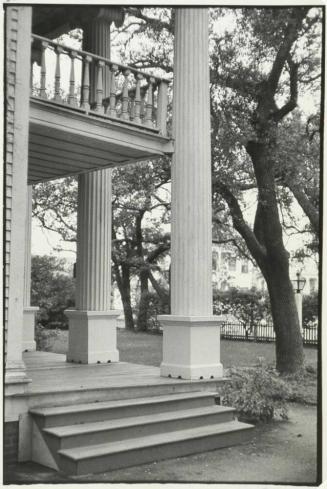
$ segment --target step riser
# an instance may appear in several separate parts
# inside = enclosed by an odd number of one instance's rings
[[[201,415],[195,417],[183,419],[178,419],[178,413],[176,413],[176,419],[167,421],[159,421],[155,423],[147,424],[140,426],[127,427],[72,436],[60,439],[56,437],[46,434],[47,437],[54,438],[57,450],[66,448],[70,448],[93,445],[124,440],[156,434],[160,434],[172,431],[185,429],[205,426],[218,423],[228,422],[234,420],[234,412],[218,412],[213,414]]]
[[[121,468],[128,467],[150,462],[194,454],[238,444],[248,440],[251,432],[250,428],[242,430],[216,435],[182,441],[154,447],[149,447],[122,453],[117,453],[76,462],[63,456],[60,457],[60,468],[66,473],[70,475],[84,475],[90,473],[99,473]]]
[[[214,398],[211,394],[207,396],[199,398],[168,401],[151,404],[132,406],[127,406],[116,408],[108,408],[99,410],[71,413],[66,413],[58,415],[42,417],[42,416],[33,415],[36,420],[39,427],[42,428],[58,426],[63,426],[88,422],[93,422],[117,419],[128,417],[167,412],[195,408],[214,406]]]

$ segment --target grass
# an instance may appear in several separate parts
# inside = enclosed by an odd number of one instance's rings
[[[117,335],[117,343],[121,361],[132,363],[155,366],[159,367],[162,360],[162,335],[156,334],[150,334],[142,332],[135,332],[119,329]],[[258,364],[260,356],[262,361],[268,365],[274,365],[275,361],[275,343],[255,343],[243,341],[221,340],[221,361],[225,369],[227,369],[233,366],[240,367],[250,367]],[[317,349],[313,347],[304,347],[306,368],[299,374],[295,376],[288,376],[286,380],[291,389],[291,394],[290,401],[308,404],[316,404],[317,400]],[[41,349],[58,353],[66,353],[68,342],[68,332],[60,330],[44,330],[39,334]]]

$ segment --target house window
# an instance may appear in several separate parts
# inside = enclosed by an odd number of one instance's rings
[[[241,273],[247,274],[249,270],[248,267],[249,269],[248,264],[248,262],[243,262],[242,265],[241,269]]]

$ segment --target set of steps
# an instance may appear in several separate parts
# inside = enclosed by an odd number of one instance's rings
[[[97,473],[159,460],[192,454],[237,444],[247,439],[253,426],[238,422],[233,409],[216,404],[216,394],[205,391],[173,394],[142,398],[130,399],[65,406],[34,408],[30,410],[34,423],[33,450],[33,460],[60,470],[69,475],[81,475],[89,473]]]

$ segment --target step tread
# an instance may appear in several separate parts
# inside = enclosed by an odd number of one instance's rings
[[[106,409],[128,407],[139,405],[159,403],[169,401],[194,399],[204,397],[218,396],[216,392],[202,391],[197,391],[195,392],[191,392],[148,397],[130,399],[126,399],[110,401],[102,401],[90,403],[61,406],[49,407],[32,408],[28,411],[32,414],[45,417],[50,416],[72,413],[101,410]]]
[[[160,434],[149,435],[144,437],[140,437],[116,442],[80,447],[59,450],[58,454],[72,460],[77,461],[109,455],[122,452],[166,444],[192,439],[200,438],[206,436],[211,436],[238,431],[243,431],[253,428],[252,425],[244,423],[235,420],[227,422],[201,427],[187,429]]]
[[[214,405],[213,406],[198,408],[193,408],[169,412],[157,413],[144,416],[138,416],[102,421],[86,423],[81,423],[72,425],[47,428],[42,429],[46,433],[61,438],[82,434],[109,430],[114,429],[152,424],[158,422],[162,422],[172,420],[180,420],[199,416],[206,415],[230,412],[235,412],[234,408],[222,406]]]

